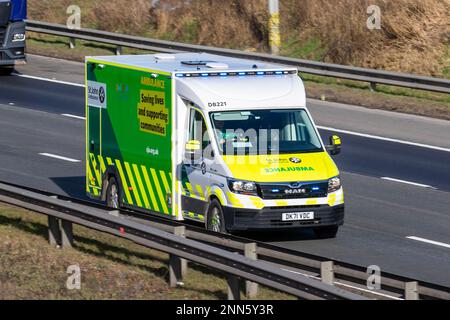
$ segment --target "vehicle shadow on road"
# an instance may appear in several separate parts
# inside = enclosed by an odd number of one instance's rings
[[[312,229],[294,229],[292,230],[283,230],[269,231],[247,232],[243,232],[235,233],[235,235],[240,236],[262,242],[280,242],[299,241],[316,240],[318,239],[314,233]]]
[[[66,195],[72,198],[83,200],[90,200],[86,195],[85,184],[85,176],[71,176],[69,177],[50,177],[49,179],[57,185],[64,193]]]

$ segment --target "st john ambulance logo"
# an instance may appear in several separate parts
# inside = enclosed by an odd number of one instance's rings
[[[94,107],[102,108],[106,108],[107,102],[107,93],[106,84],[93,81],[88,81],[87,87],[88,105]]]
[[[100,87],[99,90],[99,100],[101,104],[103,104],[105,100],[106,97],[104,88],[102,87]]]

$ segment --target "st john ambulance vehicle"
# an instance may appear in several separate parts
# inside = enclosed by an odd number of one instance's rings
[[[125,207],[178,220],[190,219],[204,223],[206,228],[219,232],[298,228],[313,228],[318,237],[334,237],[344,218],[344,198],[338,169],[330,156],[340,152],[341,143],[338,136],[332,136],[328,145],[324,144],[306,106],[304,87],[296,68],[202,53],[180,53],[147,55],[86,57],[86,190],[90,197],[104,201],[113,208]]]

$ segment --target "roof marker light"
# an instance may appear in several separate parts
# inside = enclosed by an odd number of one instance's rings
[[[222,76],[220,77],[229,76],[252,76],[256,75],[261,76],[291,74],[293,74],[297,72],[294,70],[289,71],[287,70],[277,70],[272,71],[268,70],[270,71],[240,71],[218,72],[202,72],[196,73],[198,72],[190,73],[175,73],[176,78],[177,77],[207,77]]]

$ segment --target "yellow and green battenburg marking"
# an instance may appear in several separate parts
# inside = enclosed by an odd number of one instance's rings
[[[170,188],[172,181],[172,175],[162,170],[157,171],[153,168],[142,166],[140,167],[136,164],[124,163],[117,159],[113,161],[109,158],[106,163],[110,166],[114,165],[117,169],[124,193],[124,202],[127,204],[141,207],[150,210],[167,214],[169,213],[169,208],[167,204],[168,197],[171,195]],[[95,157],[90,153],[88,168],[88,174],[92,182],[88,186],[88,192],[92,193],[99,197],[102,182],[100,177],[104,176],[106,169],[105,159],[99,155],[97,158],[100,165],[97,173],[93,173],[94,168],[98,168],[94,165]]]
[[[95,58],[89,58],[86,67],[86,115],[87,119],[86,138],[86,191],[93,196],[98,197],[106,190],[102,190],[106,172],[114,172],[122,190],[123,203],[144,209],[171,215],[173,211],[168,201],[172,194],[172,163],[171,158],[172,148],[171,143],[172,127],[172,80],[169,73],[128,66]],[[99,107],[95,99],[103,99],[99,91],[103,94],[105,103]]]

